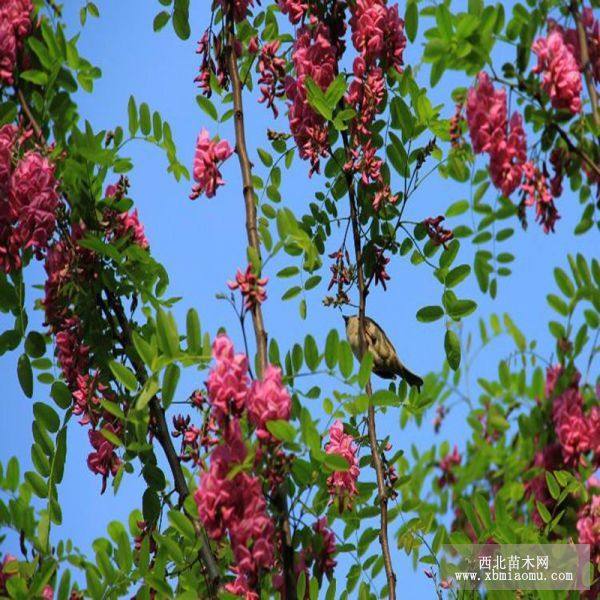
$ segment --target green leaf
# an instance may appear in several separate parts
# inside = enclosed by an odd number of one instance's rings
[[[157,317],[156,321],[158,338],[161,349],[168,357],[173,357],[179,354],[179,338],[175,322],[171,315],[166,313],[160,308],[157,313]]]
[[[173,19],[173,27],[178,37],[183,40],[187,40],[190,36],[191,32],[189,22],[189,0],[175,0],[174,4]]]
[[[28,355],[32,358],[39,358],[43,356],[46,348],[46,344],[43,335],[35,331],[31,331],[27,336],[25,342],[25,350]]]
[[[333,369],[337,362],[338,357],[339,337],[337,330],[331,330],[328,335],[326,339],[325,350],[325,360],[328,368]]]
[[[36,495],[41,498],[46,498],[48,494],[48,487],[46,483],[42,477],[38,473],[31,471],[25,472],[25,479],[29,484]]]
[[[57,432],[60,426],[60,420],[58,415],[54,409],[48,405],[38,402],[33,405],[33,412],[35,420],[43,425],[45,429],[53,433]]]
[[[458,370],[461,360],[461,352],[459,339],[456,333],[448,328],[445,335],[444,345],[446,356],[448,363],[453,370]]]
[[[113,374],[120,383],[124,385],[126,389],[130,391],[134,391],[138,388],[138,383],[135,375],[129,368],[122,364],[114,360],[109,362],[109,366]]]
[[[417,35],[418,25],[418,19],[419,15],[418,8],[416,0],[410,1],[409,2],[406,9],[405,18],[405,24],[406,32],[408,39],[413,43]]]
[[[453,268],[447,275],[445,279],[445,283],[446,287],[451,288],[455,286],[459,283],[463,281],[470,273],[471,269],[470,265],[464,264]]]
[[[134,346],[138,354],[143,361],[146,365],[151,366],[154,360],[155,354],[153,347],[145,340],[135,331],[132,334],[132,338]]]
[[[188,517],[182,513],[176,510],[170,510],[168,516],[171,525],[189,542],[194,543],[196,539],[196,536],[194,528]]]
[[[307,365],[311,371],[315,371],[320,363],[320,359],[317,345],[315,340],[313,336],[307,335],[304,342],[304,352],[305,360]]]
[[[550,513],[544,504],[539,501],[536,501],[536,505],[538,512],[542,519],[545,523],[549,523],[552,519],[552,517]]]
[[[33,394],[33,374],[30,360],[26,354],[22,354],[18,360],[17,367],[17,374],[20,385],[25,395],[29,398],[31,398]]]
[[[161,505],[159,497],[156,491],[148,487],[143,494],[142,505],[142,510],[145,521],[150,524],[154,523],[157,521],[160,514]]]
[[[327,467],[333,471],[347,471],[349,468],[349,464],[347,460],[343,456],[333,453],[329,454],[325,453],[323,457],[323,464]]]
[[[365,388],[368,382],[371,375],[374,360],[372,354],[368,351],[363,358],[359,369],[358,378],[358,383],[361,388]]]
[[[140,126],[142,133],[146,136],[150,134],[152,128],[151,113],[149,107],[147,103],[141,103],[139,110],[139,118]]]
[[[19,484],[20,472],[19,462],[14,456],[9,459],[6,469],[5,478],[5,483],[8,489],[13,492],[16,491]]]
[[[349,378],[352,373],[353,369],[353,363],[354,359],[353,355],[352,350],[349,344],[346,340],[340,340],[338,348],[338,356],[340,372],[346,379]]]
[[[288,421],[282,420],[273,420],[267,421],[266,426],[267,430],[276,438],[287,443],[293,443],[296,436],[296,430]]]
[[[417,320],[421,322],[433,322],[439,320],[444,314],[444,310],[441,306],[433,305],[421,308],[416,314]]]
[[[170,14],[166,11],[160,11],[155,17],[153,21],[153,31],[157,32],[163,29],[168,22],[170,18]]]
[[[134,97],[130,96],[128,103],[128,118],[129,122],[128,126],[129,128],[129,132],[132,137],[137,133],[139,126],[137,110],[136,103]]]
[[[188,352],[198,355],[202,353],[201,330],[199,317],[197,311],[193,308],[188,311],[186,319],[186,329]]]
[[[171,405],[179,380],[181,371],[178,365],[174,364],[171,364],[166,367],[163,378],[162,389],[162,399],[165,409]]]
[[[554,269],[554,275],[556,282],[558,286],[565,296],[569,298],[573,297],[575,293],[575,289],[571,281],[565,272],[565,271],[558,267]]]
[[[72,401],[72,396],[70,391],[64,382],[57,381],[52,384],[50,395],[59,407],[63,409],[67,409],[71,405]]]
[[[218,122],[218,113],[214,105],[210,99],[202,95],[197,95],[196,100],[200,108],[210,117],[214,120]]]
[[[547,486],[552,498],[556,500],[560,495],[560,487],[556,479],[551,472],[548,471],[545,473]]]

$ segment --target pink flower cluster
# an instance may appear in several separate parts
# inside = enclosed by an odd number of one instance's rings
[[[343,423],[340,420],[336,420],[331,427],[329,433],[330,439],[325,448],[326,454],[334,454],[342,457],[348,462],[349,468],[345,471],[335,471],[327,478],[327,483],[331,497],[330,504],[335,498],[339,499],[340,505],[340,510],[344,510],[345,508],[352,509],[352,500],[358,494],[357,483],[360,472],[357,455],[357,446],[352,436],[344,433]]]
[[[277,3],[280,8],[282,13],[288,15],[291,24],[295,25],[299,23],[305,15],[308,9],[308,4],[299,0],[277,0]]]
[[[492,182],[508,198],[520,184],[526,159],[526,137],[523,127],[521,115],[515,111],[508,123],[506,93],[504,89],[496,90],[487,73],[481,71],[478,76],[477,85],[468,91],[466,115],[474,152],[478,153],[487,152],[490,157],[490,174]]]
[[[438,479],[438,484],[441,489],[447,485],[451,485],[457,480],[453,472],[454,467],[460,465],[461,461],[461,456],[456,445],[455,445],[452,453],[448,453],[439,463],[439,468],[441,469],[442,473]]]
[[[200,518],[211,538],[219,540],[228,534],[235,561],[235,571],[237,575],[235,582],[227,587],[230,592],[239,595],[246,595],[255,589],[260,571],[272,569],[274,561],[274,525],[267,513],[265,499],[259,479],[244,470],[240,470],[233,478],[229,476],[232,469],[243,464],[247,455],[247,450],[242,437],[239,421],[233,419],[225,428],[224,443],[216,447],[211,456],[210,469],[201,475],[199,487],[194,496]]]
[[[236,580],[225,587],[229,592],[249,598],[258,598],[255,591],[260,570],[272,569],[274,561],[274,526],[266,511],[266,503],[259,478],[252,474],[252,464],[240,470],[234,477],[229,476],[232,469],[246,463],[247,450],[242,438],[240,419],[246,414],[250,424],[254,426],[257,437],[261,445],[258,455],[278,458],[277,442],[268,431],[266,425],[270,420],[289,420],[291,413],[291,398],[283,383],[280,369],[271,365],[267,365],[262,380],[250,381],[248,375],[248,357],[243,354],[236,354],[232,343],[226,335],[218,335],[213,344],[213,353],[216,363],[211,371],[207,382],[208,400],[214,422],[221,434],[223,442],[212,451],[209,471],[201,475],[200,485],[195,497],[200,517],[211,537],[221,540],[227,533],[234,553]]]
[[[535,41],[531,50],[537,55],[538,61],[533,72],[543,74],[542,81],[542,87],[550,98],[552,106],[557,109],[565,109],[576,115],[582,110],[581,98],[582,86],[580,69],[576,59],[566,43],[560,31],[553,29],[546,38],[540,38]]]
[[[323,118],[312,109],[308,102],[308,96],[305,84],[306,79],[310,77],[322,91],[326,90],[335,78],[337,70],[337,50],[331,39],[330,31],[325,24],[321,23],[313,27],[306,25],[298,29],[292,52],[292,60],[296,77],[288,77],[285,86],[287,96],[290,101],[288,115],[291,131],[297,144],[300,157],[311,162],[311,172],[318,171],[320,158],[328,155],[328,128]]]
[[[244,306],[247,310],[251,311],[258,305],[262,304],[267,298],[265,287],[268,281],[268,277],[260,278],[253,272],[253,267],[249,264],[244,272],[238,269],[236,276],[235,281],[229,281],[227,285],[232,290],[240,289],[244,302]]]
[[[196,199],[203,193],[209,198],[214,197],[218,187],[224,184],[219,168],[222,162],[229,158],[233,154],[233,150],[226,140],[211,139],[207,130],[203,128],[200,133],[197,140],[193,171],[193,176],[196,183],[193,187],[190,199]]]
[[[596,83],[600,82],[600,22],[594,17],[594,13],[592,7],[585,7],[582,12],[581,17],[581,21],[585,32],[590,65],[592,74]],[[553,20],[549,20],[548,27],[550,31],[556,31],[562,35],[563,39],[569,50],[574,56],[580,71],[583,71],[585,67],[582,62],[579,35],[576,28],[564,28]]]
[[[398,5],[387,6],[385,0],[357,0],[352,10],[350,25],[352,32],[352,41],[354,46],[368,64],[379,62],[385,70],[393,68],[401,73],[403,62],[403,52],[406,45],[406,38],[404,34],[404,22],[398,12]]]
[[[535,206],[536,214],[536,219],[543,227],[545,233],[554,232],[555,224],[560,217],[554,203],[554,199],[547,181],[547,177],[543,174],[537,166],[528,160],[523,166],[523,181],[520,186],[523,196],[523,201],[525,206]]]
[[[105,216],[109,222],[108,228],[112,237],[116,239],[128,239],[135,244],[144,249],[149,248],[149,243],[145,234],[144,227],[139,219],[138,210],[136,209],[130,212],[124,212],[118,213],[114,211],[106,211]],[[120,198],[125,195],[128,183],[120,182],[117,185],[108,185],[104,196]]]
[[[351,124],[351,159],[344,167],[347,171],[359,173],[365,185],[373,184],[372,206],[377,211],[387,203],[395,203],[397,199],[383,179],[381,171],[383,161],[376,156],[376,151],[371,140],[370,128],[382,106],[386,92],[385,73],[392,68],[401,73],[403,62],[403,52],[406,45],[403,20],[399,17],[397,5],[388,6],[385,0],[359,0],[351,8],[352,13],[350,21],[352,43],[359,54],[353,62],[353,77],[344,101],[355,110],[357,115]]]
[[[29,35],[31,28],[31,17],[33,10],[33,6],[31,0],[3,0],[0,4],[0,82],[10,85],[14,84],[13,74],[17,61],[17,55],[22,46],[24,38]]]
[[[600,406],[594,406],[588,413],[584,413],[583,398],[576,382],[554,399],[552,414],[553,423],[557,438],[561,446],[564,462],[571,467],[586,463],[585,455],[590,452],[594,455],[596,464],[600,464]]]
[[[0,130],[0,266],[6,273],[21,267],[21,251],[31,247],[39,259],[47,249],[56,227],[56,212],[60,204],[54,167],[48,159],[36,151],[28,151],[22,158],[18,159],[19,132],[14,125],[5,125]]]
[[[593,562],[600,564],[600,495],[593,495],[591,501],[581,509],[578,515],[578,520],[576,525],[579,536],[579,544],[590,544],[590,551]]]

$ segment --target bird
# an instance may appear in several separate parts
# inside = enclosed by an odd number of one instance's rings
[[[423,383],[423,379],[406,368],[400,360],[392,343],[381,327],[373,319],[364,316],[366,345],[374,360],[372,372],[384,379],[395,379],[398,375],[411,386],[416,386],[419,392]],[[359,315],[349,316],[343,316],[346,326],[346,337],[356,358],[361,361],[359,335]]]

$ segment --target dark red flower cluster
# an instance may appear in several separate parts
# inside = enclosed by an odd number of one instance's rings
[[[253,272],[253,266],[249,264],[244,272],[238,269],[236,276],[235,281],[229,281],[227,285],[231,290],[235,290],[239,289],[243,297],[245,309],[251,311],[258,305],[262,304],[267,298],[265,287],[268,281],[268,277],[260,278]]]
[[[456,481],[456,477],[453,471],[455,466],[461,465],[461,456],[456,445],[455,445],[452,453],[448,453],[439,463],[439,467],[442,472],[437,481],[440,488],[444,487],[447,485],[451,485]]]
[[[19,131],[14,125],[5,125],[0,130],[0,266],[6,273],[20,268],[22,263],[21,252],[28,248],[32,248],[37,258],[41,259],[46,251],[56,228],[56,213],[60,204],[60,200],[54,165],[44,156],[36,150],[29,150],[19,159],[19,147],[31,134],[19,135]]]
[[[445,248],[447,243],[453,238],[453,234],[452,230],[448,230],[443,227],[442,224],[446,217],[440,215],[434,218],[432,217],[427,218],[423,221],[423,225],[425,226],[427,234],[435,245],[441,245]]]
[[[521,182],[524,164],[526,160],[526,138],[520,114],[515,111],[508,122],[506,93],[505,89],[495,90],[488,74],[482,71],[478,76],[477,86],[470,89],[468,94],[466,115],[474,152],[478,153],[487,152],[490,157],[490,175],[493,183],[506,197],[510,197]]]
[[[31,30],[31,18],[33,10],[33,5],[31,0],[3,0],[0,4],[0,82],[10,85],[14,83],[13,75],[17,60],[18,53],[22,47],[24,38],[28,36]]]
[[[320,579],[323,575],[330,576],[338,562],[334,558],[337,549],[335,539],[335,535],[328,525],[327,517],[322,517],[313,524],[312,528],[314,533],[298,555],[298,561],[295,567],[296,576],[304,572],[308,578],[310,569],[312,566],[314,576]]]
[[[267,107],[271,108],[276,119],[279,113],[274,99],[284,97],[285,93],[286,67],[286,62],[284,58],[276,56],[282,43],[278,40],[274,40],[263,45],[261,49],[258,64],[259,79],[258,80],[262,97],[259,101],[261,103],[265,102]]]
[[[254,5],[254,0],[220,0],[221,7],[224,13],[228,14],[233,6],[233,17],[236,22],[240,22],[246,19],[250,7]]]
[[[555,223],[560,217],[554,203],[554,199],[545,174],[541,172],[539,168],[530,161],[523,164],[523,181],[520,186],[523,196],[523,202],[525,206],[535,206],[536,215],[536,219],[543,227],[545,233],[554,232]]]

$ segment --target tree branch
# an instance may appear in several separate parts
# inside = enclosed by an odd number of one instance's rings
[[[189,488],[182,469],[179,457],[172,442],[165,416],[165,412],[157,396],[154,396],[149,402],[150,412],[154,427],[155,435],[164,452],[173,476],[175,487],[179,497],[178,503],[181,508],[189,492]],[[136,376],[140,384],[144,385],[147,380],[147,373],[143,363],[135,351],[132,351],[132,339],[130,323],[125,314],[121,303],[110,290],[105,289],[109,306],[115,315],[122,333],[121,343],[135,371]],[[211,597],[216,597],[216,591],[220,577],[218,567],[210,545],[208,537],[204,529],[193,516],[189,515],[192,519],[196,533],[201,542],[199,553],[200,558],[205,569]]]
[[[383,467],[377,439],[375,408],[370,400],[368,410],[368,435],[373,465],[376,475],[380,509],[380,526],[379,539],[382,550],[390,600],[396,600],[396,577],[393,568],[389,546],[388,531],[388,498]],[[360,229],[354,185],[351,174],[346,174],[350,207],[350,215],[352,226],[359,295],[359,356],[363,356],[366,349],[365,322],[367,288],[365,284]],[[346,155],[350,158],[347,133],[343,130],[342,135]],[[370,379],[366,386],[366,393],[370,398],[373,394]]]
[[[237,152],[242,176],[246,218],[246,228],[249,247],[252,248],[262,267],[261,248],[257,225],[257,213],[252,176],[252,165],[248,155],[245,133],[242,88],[235,49],[235,27],[233,17],[233,2],[227,18],[227,25],[228,46],[226,50],[229,75],[231,80],[234,109],[234,122]],[[287,600],[296,600],[296,579],[294,569],[294,552],[292,542],[287,499],[287,485],[285,481],[275,489],[272,499],[273,505],[278,514],[278,527],[281,547],[284,581],[283,597]],[[258,376],[263,374],[268,364],[267,343],[267,333],[265,328],[261,305],[257,302],[251,311],[256,341],[258,362]]]
[[[578,8],[578,4],[577,0],[573,0],[570,5],[570,10],[575,20],[580,49],[580,56],[586,85],[591,102],[593,119],[596,128],[600,127],[600,116],[598,106],[598,97],[593,78],[593,67],[590,60],[586,32]]]

